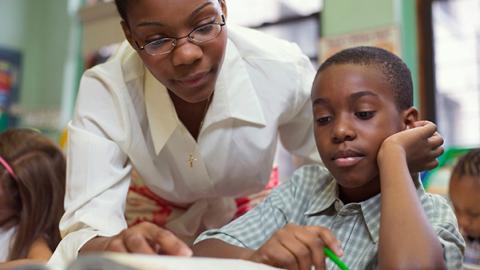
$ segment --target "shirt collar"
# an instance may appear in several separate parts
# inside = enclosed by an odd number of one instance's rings
[[[229,119],[235,119],[263,127],[266,123],[262,107],[261,106],[255,89],[252,82],[245,62],[242,58],[234,42],[228,40],[223,64],[217,80],[216,87],[212,103],[204,123],[205,128],[214,123]]]
[[[151,135],[155,150],[155,153],[158,154],[164,146],[179,124],[179,121],[173,104],[165,87],[147,70],[145,70],[144,82],[145,100],[146,112],[150,129]]]
[[[312,203],[308,209],[304,214],[310,216],[317,214],[325,210],[334,204],[338,200],[338,187],[332,176],[330,179],[325,182],[326,183],[317,187],[317,192],[314,192],[315,196]]]
[[[376,196],[372,197],[367,200],[360,203],[363,218],[366,224],[370,237],[373,242],[377,243],[379,238],[380,218],[380,206],[381,208],[380,202],[381,194],[377,194]]]
[[[322,187],[319,187],[319,192],[315,193],[316,196],[308,210],[304,214],[308,216],[319,214],[328,209],[332,209],[336,213],[338,213],[340,209],[344,207],[343,202],[338,197],[339,192],[337,183],[333,180],[333,176],[328,183]],[[377,243],[378,239],[378,236],[380,220],[380,194],[377,195],[365,201],[358,203],[352,203],[360,206],[362,216],[366,224],[371,240]]]
[[[304,214],[307,216],[311,216],[320,213],[332,207],[336,213],[337,211],[344,206],[340,199],[338,197],[338,186],[332,177],[326,184],[318,187],[318,192],[315,192],[316,196],[308,210]],[[381,194],[377,194],[377,195],[357,204],[359,204],[362,212],[362,216],[365,222],[370,237],[373,242],[377,243],[379,239],[380,218]],[[425,194],[421,181],[417,178],[416,189],[418,198],[422,198]],[[336,203],[338,207],[333,207]]]
[[[229,119],[235,119],[254,124],[262,127],[266,125],[264,114],[251,80],[245,63],[242,59],[237,48],[233,42],[228,39],[223,65],[216,83],[215,90],[211,105],[206,114],[203,126],[203,130],[214,123]],[[155,149],[157,155],[165,145],[177,126],[181,124],[179,120],[166,88],[145,68],[144,83],[146,112]]]

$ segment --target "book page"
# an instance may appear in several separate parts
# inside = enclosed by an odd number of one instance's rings
[[[108,253],[103,255],[104,257],[126,266],[132,267],[133,269],[152,270],[189,270],[193,269],[198,270],[226,270],[224,269],[233,270],[278,270],[280,269],[266,265],[243,260],[233,259],[206,258],[202,257],[183,257],[173,256],[151,255],[130,254],[116,253]]]

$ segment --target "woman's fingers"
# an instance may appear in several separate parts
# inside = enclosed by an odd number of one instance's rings
[[[145,222],[139,224],[124,230],[118,235],[110,240],[106,250],[117,252],[139,253],[148,254],[163,254],[181,256],[192,256],[192,251],[188,246],[171,232],[154,224]]]
[[[152,238],[155,243],[159,245],[160,251],[161,253],[169,255],[184,256],[192,256],[193,253],[191,249],[182,241],[172,233],[170,231],[163,229],[157,226],[152,233],[154,235]]]
[[[155,251],[148,241],[145,235],[144,235],[137,231],[129,231],[127,230],[124,235],[123,240],[124,243],[129,253],[155,254],[156,252]]]
[[[106,247],[105,250],[108,251],[123,253],[128,253],[128,251],[121,237],[113,237],[115,238],[111,238]]]

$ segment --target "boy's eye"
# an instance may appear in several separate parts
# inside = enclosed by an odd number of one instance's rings
[[[319,125],[325,125],[329,123],[332,119],[332,116],[326,116],[324,117],[320,117],[316,119],[316,123]]]
[[[476,219],[480,217],[480,214],[478,213],[473,213],[471,212],[467,214],[469,217],[469,218],[474,219]]]
[[[373,117],[375,113],[374,111],[362,111],[360,112],[355,112],[355,115],[360,119],[365,120],[369,119]]]

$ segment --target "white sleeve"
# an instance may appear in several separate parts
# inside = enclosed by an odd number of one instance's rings
[[[310,162],[320,163],[320,158],[315,143],[313,131],[313,117],[310,96],[313,80],[315,75],[315,71],[309,59],[305,55],[301,54],[296,64],[296,74],[294,75],[298,86],[295,94],[295,98],[289,119],[280,125],[279,134],[281,143],[288,152],[301,159],[299,163],[312,163]]]
[[[60,222],[60,231],[63,238],[49,262],[54,267],[62,268],[77,256],[78,251],[87,241],[96,236],[111,236],[117,234],[127,226],[124,216],[125,203],[130,181],[131,166],[127,156],[120,147],[118,141],[128,138],[125,120],[122,120],[121,104],[109,88],[109,84],[94,76],[83,75],[81,82],[74,117],[68,128],[67,171],[67,177],[65,201],[65,212]]]

